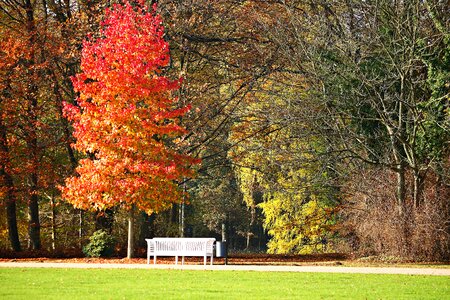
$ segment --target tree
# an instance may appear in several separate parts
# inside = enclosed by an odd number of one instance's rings
[[[18,12],[22,22],[21,27],[22,35],[18,37],[24,48],[22,53],[14,47],[11,49],[18,51],[7,53],[17,59],[17,63],[10,65],[6,64],[2,67],[10,68],[5,79],[3,97],[10,101],[2,101],[4,105],[2,111],[5,119],[15,119],[17,131],[14,133],[19,136],[19,140],[24,143],[25,147],[21,151],[25,156],[21,175],[26,175],[28,183],[27,185],[28,195],[27,199],[28,207],[28,218],[29,224],[28,228],[30,248],[35,249],[40,249],[41,245],[38,196],[39,158],[38,135],[39,130],[37,124],[39,117],[38,107],[39,101],[39,92],[38,79],[45,67],[42,61],[42,53],[44,49],[38,45],[38,28],[36,27],[35,16],[31,1],[25,0],[19,5],[15,6],[11,13],[7,14],[9,17]],[[6,125],[3,125],[3,137],[7,139]],[[17,107],[13,107],[16,101],[23,103]],[[15,35],[15,31],[7,31],[0,34],[9,33]],[[4,8],[2,4],[3,11],[8,12]],[[5,176],[7,182],[9,176]],[[4,141],[5,145],[8,141]]]
[[[55,223],[48,227],[46,222],[50,220],[54,221],[56,212],[54,201],[60,197],[55,185],[61,184],[77,162],[70,145],[71,141],[70,128],[67,121],[62,115],[62,103],[64,99],[75,98],[69,76],[74,75],[80,52],[77,48],[81,41],[78,34],[86,29],[84,18],[71,18],[79,13],[74,11],[74,4],[69,0],[57,3],[52,0],[35,2],[27,0],[18,1],[0,1],[0,30],[2,49],[1,81],[2,89],[0,109],[2,113],[2,164],[4,185],[13,185],[6,190],[14,193],[14,197],[17,201],[17,209],[20,217],[24,202],[28,205],[28,222],[29,248],[38,249],[47,243],[45,233],[52,227],[52,243],[55,243]],[[12,193],[5,193],[5,199],[10,197]],[[14,209],[8,209],[8,215],[13,213]],[[51,214],[46,212],[47,207],[51,208]]]
[[[1,54],[4,63],[0,66],[2,77],[1,81],[2,91],[0,98],[2,149],[2,170],[4,183],[7,188],[6,196],[8,205],[14,203],[11,197],[17,200],[25,200],[28,205],[30,249],[41,249],[39,209],[38,203],[45,191],[51,189],[49,186],[54,186],[58,178],[57,173],[65,168],[57,168],[58,163],[65,164],[61,161],[54,163],[50,169],[47,164],[60,153],[58,133],[58,115],[56,111],[56,103],[48,74],[51,60],[57,57],[61,44],[55,42],[55,37],[44,30],[29,34],[9,29],[1,32],[3,38],[0,42],[3,50]],[[9,220],[13,220],[13,208],[8,209]],[[31,39],[30,35],[36,35],[36,40]]]
[[[16,206],[17,197],[13,179],[10,147],[8,141],[8,129],[4,119],[6,115],[4,106],[8,106],[9,94],[8,87],[10,84],[12,70],[17,67],[18,59],[18,50],[23,45],[19,39],[19,41],[5,35],[5,32],[1,32],[1,39],[0,44],[2,49],[6,49],[0,52],[1,61],[0,66],[0,73],[3,80],[0,81],[0,87],[3,91],[0,97],[0,177],[2,184],[1,195],[5,200],[7,215],[7,221],[9,237],[12,248],[15,252],[21,250],[17,225]]]
[[[241,193],[230,193],[229,189],[218,183],[218,178],[231,178],[235,176],[227,156],[228,150],[237,144],[228,142],[228,137],[235,118],[239,118],[241,108],[247,105],[246,99],[252,91],[267,74],[276,55],[275,51],[271,53],[265,52],[265,40],[261,40],[257,28],[247,20],[250,16],[248,7],[253,5],[250,0],[245,2],[224,0],[216,1],[169,1],[159,0],[158,5],[168,24],[167,28],[170,39],[173,61],[171,71],[186,77],[186,83],[180,90],[180,99],[192,104],[194,109],[184,121],[190,133],[187,138],[190,142],[187,151],[202,158],[202,166],[199,170],[199,176],[192,185],[186,187],[199,187],[203,195],[211,194],[218,199],[225,199],[236,205],[232,210],[241,211]],[[192,200],[192,205],[204,206],[213,204],[205,197],[199,197]],[[248,224],[234,224],[239,232],[244,232],[243,228],[248,228]],[[215,216],[223,215],[223,211]],[[236,182],[235,178],[229,182]],[[230,196],[237,197],[232,200]],[[215,209],[222,206],[218,204]]]
[[[360,191],[342,190],[347,205],[344,210],[350,211],[353,202],[361,202],[355,208],[364,207],[365,216],[352,223],[359,225],[369,224],[370,212],[376,210],[373,199],[379,200],[394,213],[382,216],[377,220],[401,223],[394,239],[402,250],[397,255],[412,255],[410,249],[418,245],[411,245],[411,231],[424,232],[426,227],[417,221],[416,216],[425,215],[425,208],[445,206],[448,202],[443,196],[442,181],[449,181],[444,167],[448,162],[448,83],[448,47],[448,23],[443,15],[450,9],[446,1],[342,1],[311,4],[308,13],[294,4],[296,0],[281,3],[289,19],[267,33],[271,40],[279,44],[280,53],[292,73],[304,74],[308,99],[316,103],[313,118],[297,113],[303,110],[291,110],[295,120],[308,120],[308,126],[303,128],[311,135],[320,136],[327,144],[316,154],[331,160],[335,174],[339,176],[339,187],[358,186]],[[370,179],[372,170],[376,170],[396,192],[394,197],[371,197],[377,193],[385,196],[386,186]],[[436,218],[435,223],[429,225],[442,235],[434,241],[434,247],[448,243],[448,230],[441,226],[442,222]],[[440,192],[426,194],[425,187],[434,185],[435,176]],[[372,181],[363,184],[361,178]],[[303,99],[300,89],[298,100]],[[358,198],[357,193],[367,196]],[[273,29],[268,26],[262,28]]]
[[[256,215],[257,208],[262,210],[264,226],[271,238],[268,244],[268,251],[274,254],[324,252],[332,249],[326,244],[331,236],[329,228],[334,222],[332,217],[333,209],[338,203],[337,192],[331,185],[329,162],[318,157],[317,153],[321,152],[325,146],[322,138],[313,136],[309,127],[308,119],[303,117],[303,111],[314,107],[300,96],[292,83],[290,89],[286,81],[302,80],[301,76],[288,76],[274,73],[265,83],[259,86],[259,90],[253,93],[253,99],[245,109],[233,128],[230,140],[237,141],[253,132],[252,136],[243,141],[229,152],[235,163],[235,171],[239,180],[239,186],[244,196],[244,200]],[[302,105],[289,106],[297,102]]]
[[[259,28],[258,39],[265,41],[265,56],[270,58],[270,50],[275,50],[278,56],[269,67],[272,76],[283,85],[285,90],[293,90],[292,95],[283,96],[284,103],[273,109],[243,111],[249,125],[243,132],[247,133],[258,124],[271,124],[290,129],[288,142],[293,141],[302,146],[321,141],[323,147],[307,150],[309,159],[325,167],[330,180],[320,184],[326,187],[331,184],[334,191],[342,193],[340,199],[350,200],[353,193],[343,194],[346,181],[362,169],[369,173],[373,165],[383,172],[393,172],[397,179],[389,180],[390,185],[396,189],[395,201],[384,200],[397,210],[396,221],[404,225],[397,238],[408,249],[408,227],[421,228],[411,215],[412,210],[418,215],[424,207],[424,187],[431,185],[435,174],[441,190],[443,181],[447,180],[445,168],[448,155],[448,72],[448,24],[444,16],[448,9],[448,3],[440,1],[339,1],[335,2],[323,1],[319,3],[299,1],[268,1],[260,5],[259,1],[246,1],[249,8],[247,20],[254,20],[250,27]],[[292,165],[295,160],[302,166],[302,150],[290,151],[282,157],[293,156],[288,164],[280,162],[280,168]],[[247,152],[251,154],[272,147],[260,142],[248,147]],[[263,107],[271,102],[257,96]],[[448,231],[437,225],[443,236],[448,236]],[[267,94],[276,95],[276,90],[269,88]],[[315,182],[305,177],[308,186]],[[375,190],[384,186],[370,186]],[[281,77],[292,78],[283,82]],[[428,202],[433,203],[434,199],[428,198]],[[443,191],[434,193],[443,195]]]
[[[127,2],[122,5],[114,5],[112,9],[107,9],[103,23],[97,38],[91,36],[83,44],[81,67],[82,72],[73,78],[74,88],[80,94],[76,105],[66,104],[65,109],[67,116],[73,123],[76,150],[87,155],[79,164],[76,171],[79,175],[66,179],[66,186],[62,188],[63,197],[77,208],[102,210],[121,205],[130,211],[130,229],[132,225],[134,206],[149,213],[167,208],[169,203],[181,201],[183,197],[176,181],[193,175],[193,171],[190,167],[199,161],[188,156],[178,153],[175,149],[177,138],[187,132],[180,126],[180,118],[189,110],[189,106],[177,107],[177,99],[170,94],[179,87],[180,80],[172,81],[161,75],[162,69],[167,66],[170,60],[168,43],[163,39],[164,32],[161,17],[148,9],[142,2],[134,4]],[[128,258],[132,256],[132,250],[129,246]],[[129,245],[133,234],[129,231]]]

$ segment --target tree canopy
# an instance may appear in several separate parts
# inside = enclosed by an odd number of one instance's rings
[[[194,1],[20,0],[0,0],[0,204],[5,208],[0,215],[0,250],[80,248],[96,229],[104,229],[123,245],[123,226],[134,206],[142,210],[135,218],[140,241],[152,236],[226,235],[231,248],[286,253],[341,251],[367,255],[385,255],[427,260],[448,259],[450,254],[449,207],[450,188],[449,37],[449,1],[382,1],[260,1],[198,0]]]
[[[67,179],[62,196],[76,207],[86,209],[90,208],[103,209],[122,204],[128,207],[134,204],[140,209],[149,213],[162,210],[169,202],[179,202],[183,198],[176,182],[192,175],[193,171],[191,167],[197,161],[188,156],[180,154],[172,148],[166,146],[168,142],[176,143],[176,139],[187,132],[179,125],[179,118],[189,110],[189,106],[177,107],[177,98],[171,93],[178,88],[180,80],[172,81],[160,74],[162,68],[167,66],[170,57],[168,44],[163,38],[164,31],[161,18],[152,11],[148,12],[145,5],[125,3],[107,10],[98,37],[92,37],[83,43],[81,66],[82,73],[73,78],[74,90],[80,94],[75,105],[66,104],[64,110],[68,118],[73,122],[75,142],[74,148],[88,157],[79,160],[79,165],[76,169],[78,175]]]

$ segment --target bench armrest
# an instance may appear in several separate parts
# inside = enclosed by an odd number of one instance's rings
[[[148,253],[154,253],[155,251],[155,242],[151,239],[145,239],[147,243],[147,249]]]

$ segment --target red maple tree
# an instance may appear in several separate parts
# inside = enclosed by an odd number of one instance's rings
[[[180,80],[173,81],[162,75],[162,69],[168,65],[170,57],[168,43],[163,39],[164,32],[161,17],[155,13],[155,6],[151,11],[141,2],[133,1],[133,5],[126,1],[123,5],[117,4],[107,11],[97,38],[90,36],[83,44],[81,67],[82,72],[72,79],[75,90],[80,93],[76,106],[65,104],[64,110],[67,117],[73,124],[76,141],[74,148],[80,152],[86,154],[86,158],[80,160],[76,176],[67,179],[62,191],[63,197],[77,208],[100,210],[119,205],[129,209],[134,205],[139,209],[149,213],[166,208],[169,203],[181,201],[183,192],[178,188],[177,180],[193,175],[192,165],[199,163],[197,159],[180,153],[166,145],[187,132],[179,123],[181,118],[190,107],[178,107],[178,99],[172,94],[179,88]]]

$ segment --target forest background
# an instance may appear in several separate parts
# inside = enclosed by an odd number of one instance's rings
[[[220,239],[224,230],[230,249],[286,254],[337,252],[396,257],[418,260],[448,260],[450,252],[450,162],[449,158],[450,112],[449,107],[450,73],[450,4],[442,0],[379,1],[228,1],[163,1],[155,1],[165,29],[164,39],[169,43],[171,59],[163,73],[170,78],[184,78],[177,95],[182,106],[191,105],[193,109],[180,120],[188,132],[175,145],[178,151],[202,160],[195,177],[178,182],[180,188],[190,197],[160,213],[136,215],[136,247],[143,247],[144,238],[156,236],[214,236]],[[96,230],[103,229],[116,238],[119,254],[125,250],[127,212],[119,207],[99,211],[75,209],[62,198],[59,187],[71,176],[83,155],[70,147],[74,142],[71,125],[63,115],[63,103],[77,104],[71,77],[80,72],[82,44],[87,35],[98,32],[105,9],[115,1],[93,0],[0,0],[0,181],[0,249],[4,253],[21,251],[63,253],[80,250]]]

